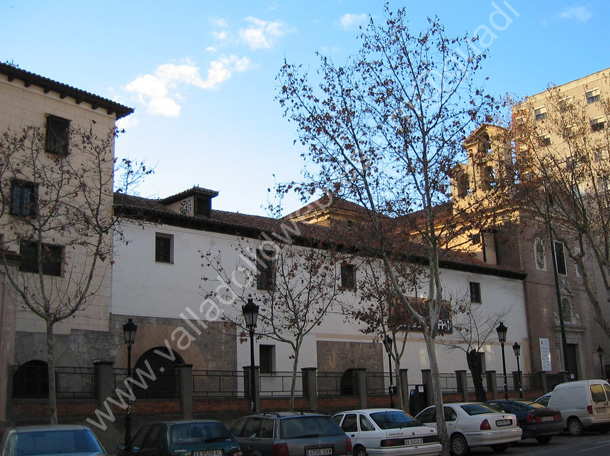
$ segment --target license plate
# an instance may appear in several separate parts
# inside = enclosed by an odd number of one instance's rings
[[[193,456],[222,456],[222,450],[204,450],[200,451],[195,451],[193,452]]]
[[[508,426],[512,424],[512,420],[508,419],[503,419],[505,420],[497,420],[496,423],[497,426]]]
[[[542,418],[541,416],[541,421],[554,421],[554,417],[552,416],[543,416]]]
[[[597,408],[595,409],[596,413],[607,413],[608,409],[606,408]]]
[[[334,454],[332,448],[321,448],[317,449],[310,449],[306,450],[306,455],[309,456],[325,456]]]
[[[404,445],[412,445],[423,444],[423,438],[414,438],[410,439],[405,439]]]

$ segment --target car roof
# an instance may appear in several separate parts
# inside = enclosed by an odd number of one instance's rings
[[[393,411],[404,412],[404,411],[399,409],[393,408],[368,408],[366,409],[359,409],[349,410],[338,412],[334,415],[338,414],[353,413],[370,413],[388,411]]]
[[[219,423],[221,422],[217,420],[205,419],[201,419],[199,420],[183,420],[167,421],[163,421],[152,423],[153,424],[165,424],[171,426],[175,425],[188,424],[209,423]]]
[[[51,431],[80,430],[78,429],[85,430],[85,429],[90,430],[87,426],[81,425],[57,424],[59,425],[36,425],[18,426],[6,427],[5,430],[13,430],[19,433],[22,432]]]

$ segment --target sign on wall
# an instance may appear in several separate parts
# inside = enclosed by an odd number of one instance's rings
[[[539,338],[540,348],[540,352],[542,368],[542,371],[552,371],[552,367],[550,349],[550,344],[548,338]]]

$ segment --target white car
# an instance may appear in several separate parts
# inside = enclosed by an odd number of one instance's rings
[[[482,446],[490,446],[496,452],[504,452],[510,443],[521,441],[522,430],[518,425],[517,415],[506,413],[500,413],[481,403],[452,403],[444,405],[444,414],[450,441],[451,453],[455,456],[462,456],[468,454],[471,447]],[[420,412],[415,418],[429,426],[436,426],[436,414],[435,407],[431,406]]]
[[[401,410],[397,409],[361,409],[341,412],[333,416],[335,420],[352,440],[353,450],[353,456],[378,456],[439,455],[442,448],[435,428],[426,426]]]

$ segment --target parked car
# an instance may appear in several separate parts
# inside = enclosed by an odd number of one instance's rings
[[[556,385],[547,406],[560,410],[566,426],[569,433],[574,436],[582,435],[585,429],[596,430],[606,433],[610,427],[610,384],[603,380],[583,380],[563,383]]]
[[[65,455],[92,456],[106,453],[104,449],[92,431],[87,426],[73,425],[45,425],[43,426],[33,426],[11,427],[4,429],[0,441],[0,456],[24,456],[60,454]]]
[[[552,394],[552,392],[549,392],[537,398],[534,402],[544,406],[547,407]]]
[[[524,401],[514,400],[491,400],[486,402],[491,408],[504,413],[512,413],[516,415],[519,423],[519,427],[523,430],[522,439],[529,438],[534,438],[539,442],[544,444],[549,443],[554,435],[559,435],[562,431],[564,427],[564,423],[561,414],[559,410],[546,407],[538,403],[529,403]]]
[[[498,412],[481,403],[462,403],[444,404],[444,415],[450,440],[451,453],[455,456],[463,456],[469,453],[471,447],[484,446],[490,446],[496,452],[501,452],[507,449],[510,443],[518,442],[521,438],[523,432],[518,426],[518,421],[516,415]],[[436,411],[434,406],[430,406],[419,413],[415,418],[427,425],[436,427]]]
[[[353,456],[361,456],[438,455],[442,450],[442,446],[439,441],[436,429],[426,426],[401,410],[393,409],[363,409],[340,412],[332,417],[340,425],[342,429],[352,440]]]
[[[325,414],[305,412],[300,413],[292,412],[280,412],[278,413],[258,413],[247,416],[239,420],[231,427],[231,431],[236,437],[241,447],[244,456],[352,456],[352,444],[350,439],[330,416]]]
[[[242,456],[237,440],[221,422],[213,420],[193,420],[185,421],[159,422],[145,425],[139,429],[132,439],[129,448],[119,445],[119,456],[172,456],[176,455],[189,456]]]

